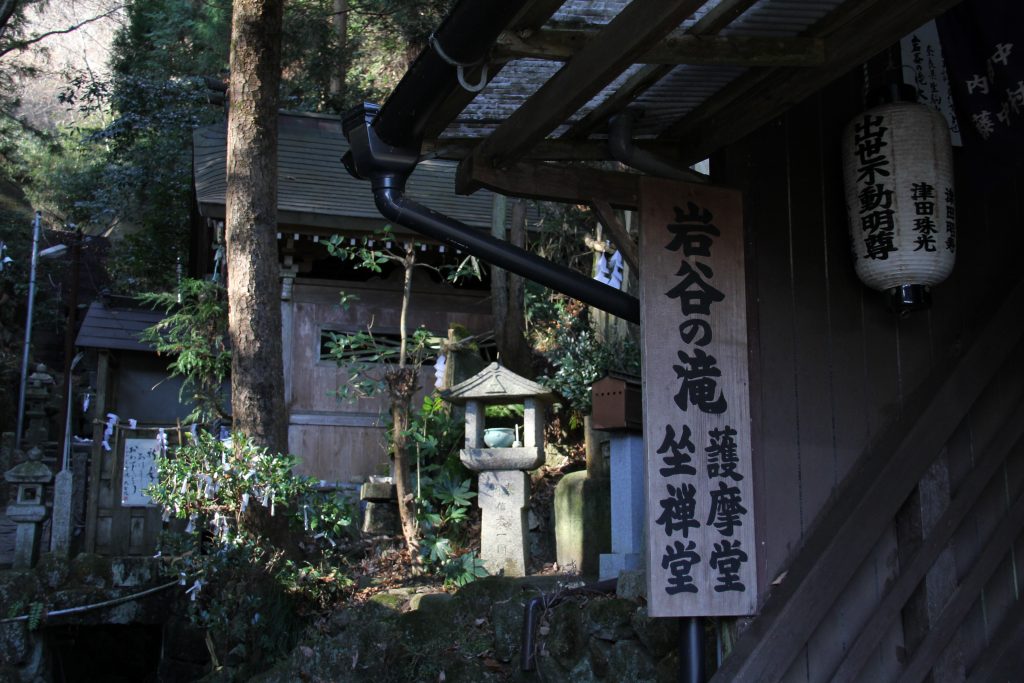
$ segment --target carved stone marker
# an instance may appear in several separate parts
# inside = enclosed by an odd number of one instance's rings
[[[465,406],[466,422],[465,448],[460,451],[460,459],[466,467],[478,473],[478,502],[482,515],[481,542],[481,558],[489,573],[509,576],[525,576],[527,561],[527,504],[529,496],[529,478],[525,471],[541,466],[544,461],[544,424],[543,403],[554,401],[551,391],[506,369],[497,363],[491,363],[489,367],[441,394],[448,402]],[[486,405],[520,404],[524,405],[524,421],[521,440],[508,447],[487,447],[484,438]]]

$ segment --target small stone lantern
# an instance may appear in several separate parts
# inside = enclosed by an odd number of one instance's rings
[[[454,404],[465,406],[465,448],[460,451],[460,459],[466,467],[478,473],[478,503],[482,512],[481,539],[481,558],[489,573],[523,577],[526,573],[527,549],[527,507],[530,483],[526,472],[544,464],[544,417],[543,404],[554,401],[552,391],[513,373],[495,362],[477,374],[442,393],[443,398]],[[502,440],[495,430],[485,430],[485,406],[518,404],[524,404],[524,424],[521,438],[509,443],[513,437]]]
[[[34,565],[38,557],[41,524],[47,513],[43,495],[45,485],[52,480],[53,474],[49,467],[41,462],[42,452],[39,448],[34,447],[27,452],[27,460],[5,472],[5,480],[16,486],[16,497],[14,502],[8,505],[6,512],[9,519],[17,524],[13,569],[30,568]]]

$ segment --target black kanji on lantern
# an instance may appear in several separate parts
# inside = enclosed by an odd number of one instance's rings
[[[687,539],[690,528],[697,528],[701,525],[696,519],[696,488],[691,484],[684,484],[678,487],[668,484],[667,489],[668,495],[659,501],[662,511],[655,523],[664,526],[666,535],[672,536],[675,531],[681,531],[683,537]]]
[[[678,475],[696,475],[696,470],[690,463],[692,462],[691,455],[695,450],[695,446],[690,439],[691,431],[687,425],[683,425],[681,433],[677,441],[674,428],[670,425],[666,425],[664,440],[657,451],[657,455],[669,454],[662,458],[665,466],[659,470],[660,474],[666,477]]]
[[[685,412],[691,404],[702,412],[713,414],[720,414],[726,411],[727,401],[719,391],[716,378],[721,376],[721,372],[717,365],[717,358],[696,348],[692,357],[684,351],[677,352],[682,364],[673,366],[677,376],[682,382],[679,390],[674,398],[676,404]]]
[[[727,485],[724,481],[720,481],[717,490],[710,490],[710,511],[706,524],[713,526],[724,536],[733,536],[735,527],[743,525],[741,517],[748,511],[743,507],[741,493],[738,487]]]
[[[876,115],[865,114],[862,121],[856,124],[854,140],[859,161],[857,182],[872,185],[877,184],[877,176],[889,176],[890,172],[885,167],[891,163],[884,153],[884,149],[889,144],[884,138],[888,128],[882,125],[884,117]]]
[[[714,543],[714,549],[709,558],[709,566],[718,571],[717,582],[713,589],[717,592],[735,591],[740,592],[746,591],[746,587],[740,580],[739,572],[742,565],[748,558],[747,554],[740,547],[740,541],[731,541],[723,539],[721,543]]]
[[[691,572],[694,565],[700,562],[701,558],[695,550],[696,546],[694,541],[683,542],[677,541],[667,546],[661,562],[662,568],[668,570],[670,574],[664,591],[670,595],[686,592],[693,593],[698,592],[698,587],[694,584]]]
[[[681,247],[685,256],[710,256],[710,249],[713,243],[713,237],[721,235],[719,229],[711,223],[713,216],[709,210],[700,208],[692,202],[688,202],[686,213],[678,206],[674,207],[676,223],[668,224],[666,229],[675,236],[665,248],[672,251],[678,251]]]

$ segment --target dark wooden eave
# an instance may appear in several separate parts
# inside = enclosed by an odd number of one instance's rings
[[[607,22],[582,29],[546,24],[562,3],[556,0],[534,0],[506,27],[488,62],[490,79],[512,59],[537,58],[564,64],[484,136],[473,137],[473,119],[465,113],[476,95],[460,89],[431,115],[423,152],[429,156],[462,160],[462,189],[478,186],[522,186],[523,161],[600,161],[609,159],[601,136],[609,118],[643,97],[660,97],[666,78],[678,64],[725,65],[747,69],[675,121],[661,127],[651,148],[681,166],[693,163],[762,125],[838,77],[878,54],[924,23],[953,6],[960,0],[847,0],[796,36],[774,38],[743,34],[738,21],[761,4],[751,0],[722,0],[681,33],[676,30],[684,20],[707,3],[702,0],[633,0]],[[456,120],[461,131],[458,138],[440,137]],[[553,169],[532,164],[533,175],[550,176]],[[634,70],[609,93],[605,89],[629,68]],[[515,182],[498,182],[488,168],[509,175]],[[587,114],[576,114],[589,102]],[[601,102],[590,101],[601,92]],[[566,193],[546,190],[546,195]]]

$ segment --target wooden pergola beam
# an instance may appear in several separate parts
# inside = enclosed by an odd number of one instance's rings
[[[637,207],[639,199],[639,180],[641,176],[637,174],[602,170],[584,167],[569,167],[543,163],[521,161],[501,170],[481,161],[476,155],[465,158],[459,166],[456,178],[456,193],[467,195],[484,188],[510,196],[532,199],[580,204],[589,204],[596,198],[615,208],[632,209]]]
[[[632,0],[601,32],[598,38],[584,47],[485,140],[480,152],[483,159],[496,166],[508,166],[523,156],[529,148],[544,138],[630,65],[653,44],[657,43],[704,4],[705,0]]]
[[[426,138],[436,138],[445,130],[453,119],[474,99],[477,94],[460,88],[449,96],[436,110],[425,128]],[[534,0],[522,9],[506,29],[517,32],[538,30],[558,9],[565,0]],[[488,63],[488,80],[493,79],[506,63],[498,60]],[[479,78],[479,69],[473,69],[466,75],[470,82],[476,82]]]
[[[637,244],[627,232],[625,227],[609,204],[602,199],[596,198],[590,201],[591,208],[604,228],[608,231],[611,240],[620,251],[624,260],[635,273],[639,270],[639,249]]]
[[[556,139],[546,139],[533,146],[522,158],[526,160],[539,161],[609,161],[614,160],[604,140],[580,140],[560,138]],[[436,159],[461,160],[471,155],[480,142],[481,138],[446,138],[425,141],[421,149],[422,156]],[[674,149],[666,146],[664,142],[653,140],[638,140],[634,142],[636,148],[654,153],[669,162],[682,161]]]
[[[563,136],[567,138],[583,139],[589,136],[591,132],[606,125],[611,116],[622,111],[631,102],[666,76],[674,67],[669,65],[651,64],[642,67],[632,75],[613,93],[572,126]],[[757,0],[722,0],[716,7],[709,11],[689,29],[688,34],[699,36],[716,34],[741,15],[754,4]]]
[[[770,38],[746,36],[721,37],[717,36],[683,35],[666,38],[638,57],[636,63],[668,65],[781,66],[806,67],[819,66],[825,62],[825,41],[813,38]],[[600,31],[552,29],[535,32],[524,38],[508,31],[500,37],[494,54],[499,61],[522,58],[558,61],[568,61],[588,45],[600,38]]]
[[[784,67],[758,70],[740,77],[691,113],[665,130],[658,138],[673,141],[680,150],[685,150],[684,158],[689,164],[704,158],[712,152],[760,127],[851,69],[873,57],[882,46],[893,44],[909,32],[957,4],[959,0],[911,0],[897,5],[876,1],[854,6],[844,14],[837,28],[824,37],[829,62],[817,69],[809,70]],[[830,29],[837,23],[837,18],[829,16],[822,23]]]

